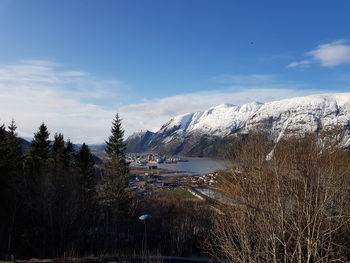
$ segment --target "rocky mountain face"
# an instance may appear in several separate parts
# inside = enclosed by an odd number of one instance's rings
[[[203,112],[198,112],[181,115],[173,118],[168,123],[164,124],[158,132],[154,133],[148,131],[135,133],[126,140],[129,152],[143,152],[147,151],[165,154],[176,154],[196,156],[201,156],[206,155],[210,152],[212,147],[228,135],[235,134],[245,134],[252,130],[265,130],[273,141],[277,141],[287,133],[297,133],[302,134],[308,132],[313,132],[318,133],[323,129],[329,127],[341,126],[350,129],[350,93],[337,93],[333,94],[328,94],[314,95],[283,100],[266,103],[253,102],[240,106],[225,104],[213,107]],[[350,137],[348,135],[344,144],[350,145]]]
[[[148,151],[149,145],[155,135],[155,133],[148,131],[143,131],[139,132],[136,132],[127,138],[126,142],[127,146],[127,152],[143,152]]]

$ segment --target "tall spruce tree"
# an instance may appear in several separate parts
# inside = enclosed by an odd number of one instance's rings
[[[23,159],[21,145],[20,141],[18,140],[16,131],[17,127],[15,123],[13,119],[8,127],[8,132],[6,132],[4,125],[0,126],[0,171],[1,177],[6,177],[6,181],[10,181],[15,182],[16,178],[21,174],[22,170],[22,163]]]
[[[33,248],[38,249],[42,255],[46,254],[50,244],[53,240],[50,236],[52,233],[52,226],[47,223],[51,221],[51,217],[53,209],[52,205],[53,201],[54,191],[52,177],[50,174],[48,164],[48,160],[51,150],[51,143],[49,139],[49,133],[45,124],[43,122],[39,128],[38,132],[34,134],[34,138],[28,151],[25,162],[25,173],[27,188],[26,192],[28,203],[27,205],[30,222],[28,222],[28,229],[26,234],[33,245]],[[38,231],[30,231],[31,228],[36,228]]]
[[[103,208],[102,212],[104,220],[102,224],[104,227],[103,233],[104,241],[106,246],[112,242],[116,242],[116,237],[115,233],[120,233],[123,229],[132,207],[132,200],[129,194],[126,190],[128,186],[128,169],[125,158],[125,154],[126,146],[123,140],[124,131],[121,125],[121,120],[117,113],[112,123],[111,135],[106,143],[105,151],[107,155],[107,158],[103,175],[103,179],[104,187],[101,193]]]
[[[32,156],[41,160],[44,161],[49,157],[49,155],[51,147],[50,143],[49,136],[50,135],[45,124],[43,123],[42,123],[39,128],[38,132],[34,134],[34,139],[31,144],[30,151],[30,152]]]
[[[36,133],[34,133],[34,138],[29,149],[27,153],[26,160],[25,164],[26,174],[37,177],[37,180],[40,180],[40,176],[44,174],[47,167],[47,160],[49,157],[51,150],[51,143],[49,139],[49,133],[45,124],[43,123],[39,126],[39,131]]]
[[[18,139],[17,137],[17,133],[16,131],[17,127],[14,120],[13,119],[8,127],[8,133],[6,134],[5,145],[7,149],[7,153],[6,158],[7,158],[7,162],[10,172],[12,175],[12,177],[15,177],[22,173],[23,159],[21,143]]]
[[[120,204],[127,199],[127,195],[125,189],[128,185],[127,176],[129,172],[128,167],[126,163],[126,157],[125,153],[126,149],[126,145],[123,140],[124,132],[121,125],[121,120],[117,113],[112,123],[111,134],[106,144],[105,151],[107,155],[107,159],[105,167],[105,175],[104,192],[106,196],[108,201],[113,203],[116,202]]]
[[[8,131],[6,135],[5,142],[6,153],[5,158],[7,167],[6,172],[7,179],[7,183],[5,191],[6,199],[6,206],[2,206],[3,210],[7,210],[7,213],[10,217],[8,223],[7,256],[9,255],[12,249],[12,241],[15,227],[14,224],[17,219],[19,207],[23,199],[21,195],[24,189],[23,184],[23,157],[22,152],[21,143],[17,137],[17,133],[16,131],[17,127],[13,119],[8,127]]]
[[[64,160],[65,166],[69,168],[71,170],[75,168],[75,160],[76,162],[75,153],[76,153],[74,147],[73,143],[71,142],[69,138],[68,138],[64,152]]]
[[[52,144],[50,156],[50,165],[51,171],[54,176],[54,179],[59,181],[59,180],[64,178],[59,178],[65,176],[67,168],[65,165],[65,147],[64,138],[63,134],[59,133],[55,133],[54,138],[54,140]]]
[[[106,167],[111,176],[126,177],[129,171],[128,167],[126,163],[126,155],[125,153],[126,149],[126,145],[124,142],[124,131],[121,125],[121,120],[117,113],[112,123],[111,133],[112,133],[109,139],[106,143],[105,151],[108,157],[107,167]]]
[[[118,168],[123,172],[127,173],[128,171],[125,160],[126,143],[125,145],[124,140],[124,131],[122,128],[121,123],[121,119],[120,119],[118,114],[117,113],[112,123],[111,133],[112,133],[109,139],[106,143],[105,151],[110,161],[113,161],[118,163]]]

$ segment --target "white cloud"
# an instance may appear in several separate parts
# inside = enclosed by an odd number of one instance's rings
[[[87,103],[83,100],[92,100],[98,98],[113,98],[115,95],[112,89],[118,89],[122,88],[122,82],[118,81],[101,80],[93,78],[88,73],[77,71],[65,71],[58,65],[48,61],[24,61],[16,65],[0,65],[0,123],[4,122],[8,124],[13,117],[17,123],[19,135],[26,137],[32,137],[42,122],[46,123],[52,135],[56,132],[62,132],[66,138],[70,137],[74,143],[80,143],[84,141],[88,143],[95,143],[103,141],[108,135],[112,119],[115,113],[115,109],[105,109],[101,106]]]
[[[313,56],[314,60],[318,61],[322,64],[320,65],[327,67],[331,67],[336,66],[342,64],[350,63],[350,45],[346,45],[344,40],[339,40],[332,43],[328,44],[319,45],[318,48],[312,51],[308,52],[308,54]]]
[[[112,120],[117,110],[119,112],[125,132],[125,136],[142,129],[156,131],[165,123],[175,116],[180,114],[202,110],[224,103],[228,103],[240,105],[252,101],[258,101],[265,102],[285,98],[305,95],[319,92],[306,90],[301,86],[279,80],[277,76],[256,74],[250,75],[231,76],[227,75],[214,78],[215,86],[224,84],[224,88],[208,91],[202,91],[161,98],[145,99],[138,103],[116,107],[117,104],[123,105],[117,96],[128,89],[122,81],[116,80],[106,80],[94,78],[88,72],[64,70],[63,66],[47,61],[25,61],[15,65],[0,65],[0,124],[4,123],[8,124],[13,117],[17,123],[19,135],[25,137],[32,137],[33,133],[37,131],[40,124],[44,121],[52,135],[56,132],[62,132],[66,138],[70,138],[75,143],[102,143],[109,135]],[[108,107],[105,106],[105,101],[110,99],[114,102]],[[95,102],[100,100],[100,104]]]
[[[322,66],[327,67],[332,67],[344,64],[350,63],[350,45],[346,44],[346,40],[338,40],[331,43],[319,45],[316,49],[310,51],[305,54],[307,56],[311,56],[311,60],[304,60],[297,62],[293,62],[288,65],[288,67],[306,67],[313,63],[318,63]]]
[[[284,83],[275,78],[259,75],[259,79],[265,79],[258,84],[251,85],[247,80],[251,77],[249,76],[225,76],[227,80],[234,80],[235,85],[218,90],[204,91],[179,95],[168,97],[149,100],[145,100],[140,103],[131,105],[121,108],[121,112],[127,126],[134,131],[145,129],[156,131],[165,123],[175,116],[181,114],[198,111],[203,111],[211,107],[224,103],[240,105],[254,101],[267,102],[281,99],[325,92],[325,91],[310,90],[302,89],[302,86],[296,84]],[[245,82],[241,85],[238,85],[237,81],[241,78]],[[221,75],[217,78],[222,81]]]
[[[312,65],[312,61],[308,60],[304,60],[297,62],[293,62],[288,65],[289,68],[298,67],[302,68],[306,68],[310,66],[311,63]]]

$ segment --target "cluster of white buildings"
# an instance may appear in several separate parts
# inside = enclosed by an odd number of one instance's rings
[[[206,175],[202,175],[192,176],[190,177],[191,183],[199,185],[212,185],[217,183],[217,173],[213,174],[214,173],[210,173]]]

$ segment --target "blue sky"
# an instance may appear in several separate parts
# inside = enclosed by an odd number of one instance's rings
[[[175,115],[201,110],[223,103],[242,104],[255,100],[264,102],[291,97],[318,93],[350,91],[350,2],[345,0],[323,1],[200,0],[62,0],[58,1],[36,0],[0,0],[0,122],[10,123],[11,118],[16,119],[20,136],[30,137],[43,120],[51,132],[62,132],[74,142],[100,143],[108,136],[111,120],[116,112],[120,113],[127,136],[137,130],[145,129],[156,130],[165,122]]]

